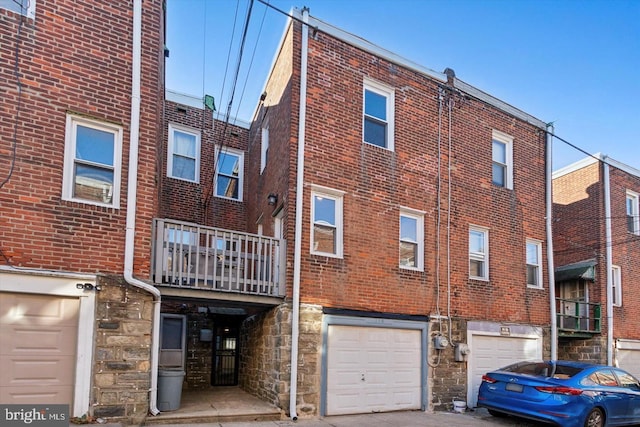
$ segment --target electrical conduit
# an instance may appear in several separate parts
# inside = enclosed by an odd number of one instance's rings
[[[546,189],[546,231],[547,249],[548,271],[548,279],[550,307],[551,360],[557,360],[557,341],[558,339],[557,328],[556,297],[555,292],[555,278],[553,254],[553,234],[552,230],[553,218],[553,210],[552,161],[552,151],[554,130],[553,125],[548,124],[546,131]]]
[[[607,323],[607,364],[613,367],[613,297],[612,268],[612,238],[611,207],[610,172],[606,154],[602,159],[604,171],[603,175],[604,185],[605,221],[606,263],[606,301]]]
[[[124,265],[123,275],[127,283],[151,293],[154,299],[154,304],[152,324],[151,359],[150,367],[151,383],[149,391],[149,412],[155,416],[160,412],[157,408],[157,388],[159,343],[160,309],[161,295],[157,288],[133,277],[134,242],[135,234],[137,186],[139,135],[140,113],[141,49],[142,17],[142,0],[133,0],[133,36],[132,59],[132,80],[131,103],[130,136],[127,205]]]
[[[305,7],[302,11],[303,18],[301,54],[301,70],[299,116],[298,141],[297,166],[295,231],[294,252],[294,263],[292,301],[292,335],[291,358],[290,391],[290,418],[295,421],[297,417],[297,382],[298,364],[300,293],[302,226],[304,179],[304,159],[305,137],[306,111],[307,72],[308,50],[308,24],[309,9]]]

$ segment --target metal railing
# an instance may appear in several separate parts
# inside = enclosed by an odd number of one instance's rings
[[[275,238],[166,219],[153,219],[153,253],[152,278],[154,283],[176,287],[271,296],[283,296],[285,271],[283,263],[286,257],[285,241]]]
[[[588,333],[601,333],[601,303],[593,303],[572,299],[566,299],[556,298],[557,320],[557,325],[559,330],[567,332]]]

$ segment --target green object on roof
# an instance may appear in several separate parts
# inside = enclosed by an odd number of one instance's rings
[[[594,281],[595,279],[595,270],[596,260],[588,260],[555,268],[555,282],[560,282],[578,279],[582,279]]]
[[[204,100],[204,106],[212,111],[216,111],[214,97],[209,95],[205,95]]]

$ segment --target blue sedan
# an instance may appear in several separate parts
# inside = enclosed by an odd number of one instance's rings
[[[629,373],[614,367],[567,361],[531,361],[517,363],[484,375],[479,390],[477,406],[488,408],[489,413],[495,416],[511,415],[565,427],[594,427],[617,426],[640,424],[640,382]]]

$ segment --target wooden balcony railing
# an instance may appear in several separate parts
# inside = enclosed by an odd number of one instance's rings
[[[186,222],[164,219],[153,219],[153,231],[154,235],[152,277],[154,283],[175,287],[224,292],[229,292],[269,296],[283,296],[285,290],[284,281],[285,273],[284,264],[286,253],[284,240],[258,235],[204,226]]]
[[[593,303],[572,299],[566,299],[556,298],[557,320],[557,324],[558,330],[566,334],[579,333],[587,333],[592,334],[601,332],[601,303]]]

